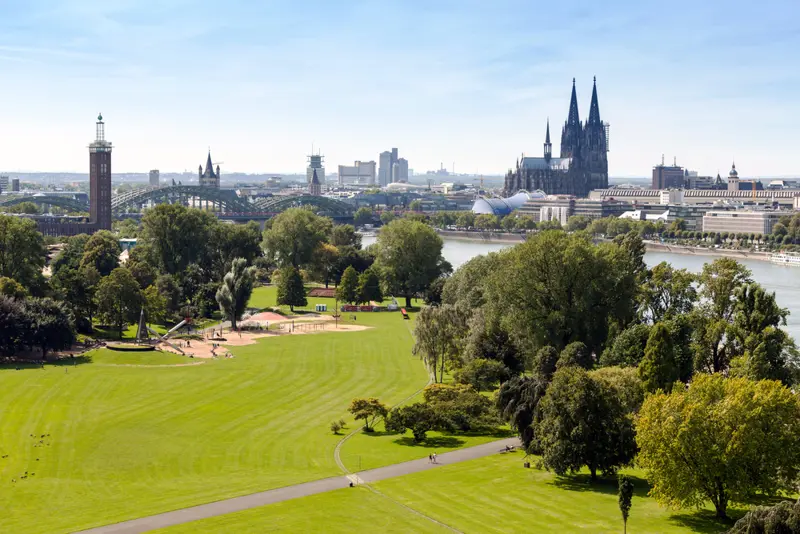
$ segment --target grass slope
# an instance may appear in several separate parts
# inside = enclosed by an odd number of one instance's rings
[[[586,476],[559,478],[544,471],[522,468],[523,456],[520,452],[493,456],[383,481],[373,485],[385,496],[378,496],[363,488],[356,490],[345,489],[177,526],[159,531],[165,534],[197,532],[280,532],[313,531],[333,533],[382,531],[386,524],[374,516],[391,519],[390,525],[405,525],[404,521],[424,519],[407,510],[400,503],[465,533],[557,532],[562,533],[617,533],[622,531],[622,521],[618,507],[616,480],[589,485]],[[636,490],[628,523],[628,532],[639,534],[720,533],[731,525],[718,523],[710,510],[675,512],[663,508],[646,495],[647,486],[639,471],[633,469],[628,473],[635,477]],[[421,524],[389,531],[437,532],[441,527],[426,519]],[[349,516],[347,522],[339,520],[344,510]]]
[[[0,518],[0,532],[62,532],[71,531],[338,474],[332,453],[339,438],[328,431],[330,420],[346,417],[346,407],[353,396],[378,396],[393,404],[424,386],[428,376],[418,360],[410,355],[411,337],[406,322],[388,314],[359,314],[358,323],[377,327],[361,332],[285,336],[262,340],[256,345],[234,348],[235,359],[211,361],[195,366],[128,367],[88,363],[74,367],[48,366],[44,369],[0,369],[0,406],[4,406],[0,427],[0,465],[0,498],[5,506]],[[96,353],[97,362],[107,363],[112,357],[105,353]]]
[[[259,534],[265,532],[303,532],[344,533],[361,532],[438,534],[452,531],[413,513],[387,499],[364,488],[346,488],[330,492],[199,521],[153,531],[153,534],[181,534],[234,532],[238,534]]]

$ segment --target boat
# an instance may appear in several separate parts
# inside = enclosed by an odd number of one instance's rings
[[[780,252],[782,253],[772,254],[769,258],[771,262],[781,265],[797,266],[800,267],[800,254],[794,253],[788,253]]]

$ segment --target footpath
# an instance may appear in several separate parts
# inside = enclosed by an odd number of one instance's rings
[[[119,523],[82,531],[82,534],[134,534],[231,513],[298,498],[349,487],[351,483],[355,484],[370,483],[436,468],[442,466],[480,458],[504,452],[507,447],[519,447],[519,439],[515,437],[496,441],[437,455],[437,461],[434,465],[426,458],[406,462],[346,475],[338,476],[242,496]]]

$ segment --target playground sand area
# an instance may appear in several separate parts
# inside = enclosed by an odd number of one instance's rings
[[[201,340],[186,340],[174,339],[169,341],[173,345],[177,345],[189,357],[208,359],[216,357],[223,358],[232,356],[226,347],[250,345],[256,343],[258,339],[288,335],[297,335],[321,333],[332,333],[362,331],[372,327],[366,326],[340,323],[338,327],[328,323],[334,320],[328,316],[293,318],[280,316],[283,320],[275,330],[261,330],[225,331],[222,335],[209,333]],[[159,350],[181,354],[172,345],[160,341],[155,347]],[[252,325],[252,317],[242,324]],[[274,325],[278,322],[270,321],[270,325]]]

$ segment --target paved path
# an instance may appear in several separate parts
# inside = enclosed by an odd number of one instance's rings
[[[347,487],[351,481],[356,481],[369,483],[435,468],[442,465],[446,465],[493,455],[504,450],[506,446],[519,446],[519,438],[513,437],[438,455],[437,464],[432,464],[425,458],[360,472],[356,474],[323,479],[215,502],[124,522],[83,531],[84,534],[128,534],[141,533],[193,521],[231,513],[288,500],[317,494]]]

